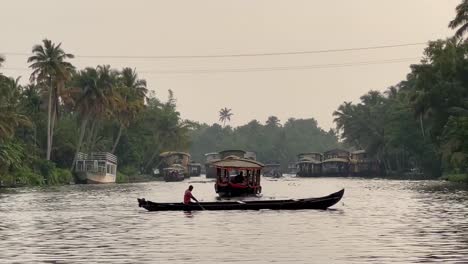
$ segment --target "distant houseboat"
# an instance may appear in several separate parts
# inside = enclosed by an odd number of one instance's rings
[[[295,162],[290,162],[289,164],[288,162],[288,167],[287,171],[288,171],[287,173],[296,175],[298,172],[298,164]]]
[[[167,151],[169,152],[164,152],[160,154],[161,162],[160,161],[159,171],[163,172],[164,170],[165,169],[170,167],[175,164],[176,164],[180,165],[183,169],[183,174],[185,178],[186,178],[190,177],[188,167],[188,165],[190,161],[190,154],[183,152],[171,151]]]
[[[197,163],[191,162],[188,167],[189,172],[190,176],[199,176],[201,175],[201,171],[202,167],[200,163]]]
[[[262,163],[249,159],[242,158],[235,156],[228,156],[223,159],[212,163],[216,167],[217,176],[215,186],[216,193],[221,196],[236,196],[253,194],[257,194],[261,193],[261,187],[260,183],[261,177],[261,171],[264,166]]]
[[[321,153],[315,152],[310,152],[308,153],[304,153],[298,154],[298,160],[297,164],[298,168],[297,176],[304,177],[314,177],[321,176],[322,172],[322,164],[323,156]]]
[[[268,177],[272,177],[277,178],[282,177],[282,175],[281,164],[277,162],[269,162],[271,163],[266,163],[263,169],[263,176]]]
[[[217,152],[214,152],[210,153],[206,153],[205,156],[205,170],[206,178],[216,178],[216,169],[212,164],[212,162],[220,160],[220,154]]]
[[[350,167],[350,174],[353,176],[375,176],[379,175],[380,169],[378,161],[370,158],[365,150],[359,150],[357,151],[351,152]]]
[[[88,154],[82,153],[78,153],[77,159],[75,164],[75,168],[76,178],[77,183],[99,184],[106,183],[115,183],[116,179],[117,167],[117,157],[111,153],[103,152],[95,152]]]
[[[323,153],[322,170],[322,175],[327,176],[349,176],[349,174],[350,152],[342,149],[333,149]]]
[[[178,164],[174,164],[170,166],[165,168],[162,170],[163,174],[163,177],[166,182],[171,182],[182,181],[186,178],[184,177],[185,169],[182,165]]]

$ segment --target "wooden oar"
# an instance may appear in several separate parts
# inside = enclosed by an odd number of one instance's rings
[[[200,204],[197,200],[197,204],[201,207],[202,210],[207,210]]]

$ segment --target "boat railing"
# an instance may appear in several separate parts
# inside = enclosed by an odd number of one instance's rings
[[[114,155],[110,153],[106,152],[92,152],[89,154],[79,152],[77,156],[77,160],[88,160],[107,161],[116,164],[117,164],[117,157]]]

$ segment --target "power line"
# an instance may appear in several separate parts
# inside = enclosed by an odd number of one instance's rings
[[[425,45],[428,43],[422,42],[417,43],[409,43],[390,45],[373,46],[352,48],[332,49],[317,50],[303,51],[279,52],[251,53],[230,54],[210,55],[161,55],[153,56],[123,55],[76,55],[75,58],[97,58],[120,59],[185,59],[208,58],[218,58],[241,57],[249,57],[270,56],[293,55],[315,54],[322,53],[347,52],[352,51],[373,50],[393,48]],[[30,53],[5,52],[0,54],[11,56],[30,56]]]
[[[398,63],[409,62],[420,59],[420,57],[414,57],[410,58],[404,58],[381,60],[375,60],[355,62],[338,63],[320,64],[311,65],[295,66],[262,67],[240,68],[233,68],[211,69],[192,69],[170,70],[148,70],[138,71],[139,73],[152,74],[158,74],[162,75],[167,74],[198,74],[221,73],[237,73],[248,72],[271,71],[303,70],[314,69],[338,68],[359,66],[378,65]],[[0,70],[27,71],[31,69],[25,68],[1,68]]]

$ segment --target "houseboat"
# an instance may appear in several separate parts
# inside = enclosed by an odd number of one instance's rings
[[[281,168],[281,164],[278,162],[269,162],[264,165],[263,172],[263,176],[265,177],[269,177],[278,178],[283,176]]]
[[[322,172],[322,166],[323,156],[321,153],[315,152],[310,152],[308,153],[304,153],[298,154],[298,160],[297,164],[298,168],[297,176],[302,177],[314,177],[321,176]]]
[[[167,151],[169,152],[164,152],[160,154],[160,159],[161,159],[159,167],[159,172],[164,172],[164,169],[168,168],[175,164],[176,164],[180,165],[183,169],[184,170],[183,174],[185,178],[186,178],[190,177],[188,167],[190,160],[191,155],[185,152],[171,151]]]
[[[370,158],[365,150],[359,150],[351,152],[350,165],[350,175],[353,176],[376,176],[380,174],[380,167],[378,161],[374,159]]]
[[[212,162],[220,160],[220,154],[217,152],[214,152],[210,153],[206,153],[205,156],[205,172],[206,178],[216,178],[216,169],[212,164]]]
[[[170,166],[165,168],[162,170],[163,174],[164,181],[169,182],[183,181],[185,179],[184,175],[185,171],[185,169],[182,165],[178,164],[174,164]]]
[[[93,152],[89,154],[82,153],[78,153],[77,159],[75,164],[75,168],[76,182],[79,183],[95,184],[110,183],[115,183],[116,179],[117,167],[117,157],[111,153],[103,152]]]
[[[201,175],[201,171],[202,167],[200,163],[191,162],[188,167],[190,177],[191,176],[199,176]]]
[[[342,149],[333,149],[323,153],[322,170],[322,176],[349,176],[350,152]]]
[[[237,156],[228,156],[223,159],[212,163],[216,170],[216,176],[215,190],[218,195],[223,197],[227,196],[228,197],[246,195],[253,195],[261,193],[261,187],[260,183],[261,177],[261,171],[264,166],[262,163],[249,159],[242,158]]]

